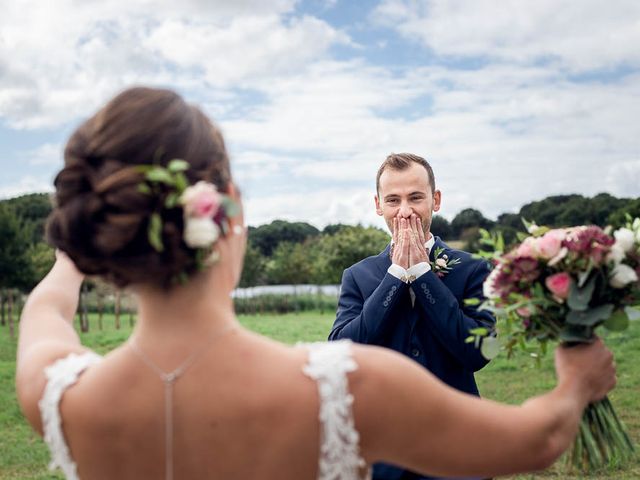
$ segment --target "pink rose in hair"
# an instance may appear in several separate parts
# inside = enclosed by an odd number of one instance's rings
[[[568,298],[572,280],[569,274],[565,272],[561,272],[550,276],[545,279],[545,284],[555,297],[563,300]]]
[[[538,239],[536,246],[540,256],[545,259],[550,259],[554,257],[559,253],[562,246],[562,243],[565,237],[565,233],[561,230],[551,230]]]
[[[220,208],[221,201],[221,197],[216,188],[213,184],[199,180],[196,184],[185,189],[180,199],[181,203],[184,207],[186,217],[205,218],[213,218]]]

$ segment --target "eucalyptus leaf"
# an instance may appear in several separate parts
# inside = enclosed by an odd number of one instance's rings
[[[150,221],[148,231],[148,239],[150,244],[156,251],[161,252],[164,250],[162,239],[162,219],[158,213],[153,213],[150,218]]]
[[[567,304],[571,310],[583,311],[587,309],[595,288],[596,278],[592,277],[584,287],[580,288],[572,281],[569,294],[567,301]]]
[[[239,205],[228,196],[223,196],[222,204],[228,217],[234,217],[240,213],[240,209]]]
[[[542,236],[549,231],[550,231],[550,228],[545,226],[541,226],[537,228],[533,234],[534,237],[540,237]]]
[[[486,328],[482,327],[478,327],[469,330],[469,333],[476,336],[485,336],[488,334],[488,330]]]
[[[592,338],[592,330],[590,327],[574,326],[568,325],[561,331],[559,335],[559,339],[563,342],[568,343],[589,343]]]
[[[573,325],[593,326],[600,322],[609,318],[613,311],[614,306],[611,304],[605,304],[594,308],[581,311],[570,311],[566,318],[566,323]]]
[[[625,310],[619,309],[614,312],[607,318],[603,324],[606,329],[613,331],[623,331],[627,329],[629,325],[629,318]]]
[[[464,341],[464,343],[468,343],[467,344],[475,342],[475,336],[468,336]]]
[[[167,197],[165,201],[165,207],[169,209],[173,208],[177,206],[179,199],[179,195],[175,192],[171,192]]]
[[[155,167],[151,169],[146,173],[146,178],[152,182],[163,183],[172,186],[176,183],[175,182],[172,176],[168,171],[161,167]]]
[[[496,240],[496,247],[495,249],[500,252],[504,252],[505,248],[505,244],[502,232],[498,232]]]
[[[137,188],[139,192],[147,195],[151,195],[152,193],[152,191],[150,187],[145,183],[140,183]]]
[[[172,159],[168,164],[168,170],[173,173],[182,172],[188,170],[190,165],[187,161],[180,159]]]
[[[176,189],[181,193],[182,192],[188,187],[189,183],[186,177],[183,173],[179,172],[174,177]]]
[[[481,300],[477,298],[467,298],[465,299],[464,300],[464,305],[467,306],[475,306],[480,304],[481,302]]]
[[[578,287],[582,288],[588,279],[591,272],[591,268],[589,268],[589,269],[585,271],[578,274]]]
[[[523,224],[526,230],[529,231],[530,227],[532,226],[534,222],[529,222],[526,218],[522,217],[521,216],[521,221]]]
[[[500,350],[500,344],[499,340],[495,337],[486,337],[482,342],[481,349],[481,354],[488,360],[495,358],[499,354]]]

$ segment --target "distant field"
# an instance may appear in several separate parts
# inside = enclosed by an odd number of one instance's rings
[[[8,327],[0,327],[0,479],[20,480],[25,479],[63,479],[61,475],[50,474],[47,469],[48,455],[42,440],[32,433],[20,414],[15,398],[14,383],[15,357],[15,341],[8,338]],[[499,357],[477,375],[482,396],[510,403],[518,403],[551,387],[554,382],[552,358],[545,359],[541,368],[537,369],[527,357],[509,361]],[[626,423],[636,444],[640,444],[640,370],[637,365],[640,349],[640,321],[632,322],[631,330],[622,334],[609,334],[605,339],[616,355],[619,375],[619,385],[611,397],[621,416]],[[333,321],[333,314],[312,312],[277,316],[243,316],[239,319],[249,329],[287,343],[325,340]],[[82,334],[83,342],[102,354],[123,342],[131,332],[129,318],[126,314],[121,319],[121,330],[115,329],[113,316],[104,316],[102,332],[98,328],[97,317],[90,317],[90,333]],[[640,479],[640,462],[637,458],[622,469],[613,466],[600,473],[589,478],[601,480],[608,479],[633,480]],[[577,480],[585,477],[565,474],[559,465],[547,472],[515,477],[511,479],[566,479]]]

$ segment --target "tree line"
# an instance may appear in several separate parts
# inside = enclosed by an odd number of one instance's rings
[[[362,259],[380,252],[389,241],[389,233],[381,229],[357,225],[331,224],[321,230],[308,223],[275,220],[268,224],[249,228],[247,252],[240,286],[291,284],[338,284],[344,269]],[[516,213],[502,213],[495,221],[487,218],[478,209],[470,208],[462,210],[450,221],[437,215],[433,219],[432,232],[445,240],[456,241],[456,245],[475,252],[478,248],[479,228],[501,232],[507,242],[514,241],[517,231],[524,231],[521,218],[552,227],[587,224],[620,226],[625,222],[625,213],[640,217],[640,198],[617,198],[605,192],[591,198],[576,194],[552,196],[526,204]],[[49,270],[54,260],[54,252],[44,241],[44,226],[51,209],[51,201],[48,194],[30,194],[0,202],[0,289],[4,303],[8,288],[27,293]]]

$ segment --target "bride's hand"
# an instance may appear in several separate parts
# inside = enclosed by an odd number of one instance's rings
[[[559,385],[568,385],[576,387],[585,397],[586,403],[591,403],[602,399],[616,385],[615,363],[611,352],[600,338],[589,344],[567,347],[560,346],[555,351],[555,364]]]

